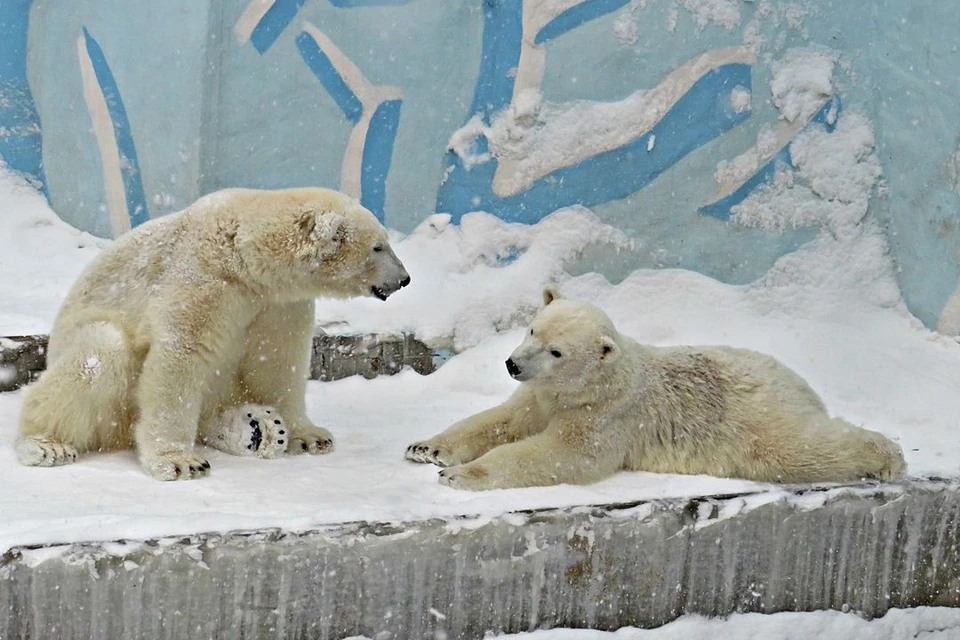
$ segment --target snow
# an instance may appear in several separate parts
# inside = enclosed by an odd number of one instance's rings
[[[648,630],[627,627],[614,632],[576,629],[560,629],[496,636],[501,640],[711,640],[715,638],[735,638],[739,640],[808,640],[812,638],[827,638],[831,640],[902,640],[906,638],[921,638],[925,640],[955,640],[960,637],[960,610],[946,607],[919,607],[911,609],[893,609],[881,618],[866,620],[854,614],[836,611],[732,614],[728,619],[709,618],[693,615],[684,616],[659,628]]]
[[[697,28],[702,29],[710,24],[716,24],[730,30],[738,26],[741,20],[739,6],[740,0],[677,0],[691,15]]]
[[[881,168],[875,152],[875,143],[871,124],[863,114],[847,111],[837,121],[835,130],[830,133],[818,125],[802,131],[794,140],[790,149],[791,159],[796,171],[786,166],[778,167],[774,182],[760,187],[732,210],[734,221],[745,226],[777,231],[816,224],[823,225],[836,233],[856,227],[867,213],[870,194],[881,176]],[[730,165],[733,172],[743,172],[744,168],[753,167],[748,151]],[[731,168],[718,166],[717,181],[727,177],[722,174]],[[740,158],[747,158],[746,167],[739,165]]]
[[[779,109],[782,118],[790,122],[798,119],[807,120],[817,111],[826,99],[833,94],[833,70],[839,59],[839,53],[823,46],[811,46],[787,50],[781,58],[771,63],[772,76],[770,86],[775,106]]]
[[[0,158],[0,263],[0,300],[4,301],[0,309],[0,334],[7,336],[24,335],[48,329],[63,296],[78,274],[93,258],[104,244],[102,240],[77,230],[64,223],[48,206],[43,196],[25,181],[8,170]]]
[[[435,468],[404,461],[407,444],[432,435],[465,416],[503,401],[515,387],[502,365],[538,307],[542,286],[557,281],[565,295],[592,301],[607,311],[623,332],[652,345],[727,344],[769,352],[799,372],[821,394],[831,412],[888,435],[903,445],[911,476],[960,476],[960,447],[955,416],[960,415],[960,343],[927,330],[904,306],[882,231],[866,214],[867,200],[880,175],[869,120],[847,110],[831,135],[812,127],[792,145],[796,167],[781,182],[748,198],[735,215],[736,223],[776,230],[802,224],[819,224],[818,238],[778,260],[765,276],[748,285],[732,286],[686,270],[638,270],[616,286],[594,273],[572,278],[565,272],[585,247],[598,243],[627,248],[635,241],[580,206],[561,210],[533,226],[510,224],[484,213],[467,214],[458,227],[446,215],[433,215],[407,237],[392,233],[392,242],[414,282],[384,303],[370,299],[320,302],[317,315],[328,330],[350,332],[413,332],[430,343],[459,352],[430,377],[408,371],[370,381],[359,378],[308,385],[308,413],[338,438],[332,455],[258,460],[205,451],[213,467],[210,479],[165,484],[146,477],[130,451],[84,456],[78,463],[58,468],[26,468],[17,463],[13,449],[23,392],[0,395],[0,547],[95,540],[134,540],[199,532],[281,527],[292,532],[359,520],[392,522],[444,517],[459,527],[517,510],[735,493],[768,494],[743,499],[742,509],[787,495],[771,485],[711,477],[621,473],[598,484],[468,493],[438,485]],[[0,318],[0,336],[48,332],[65,291],[103,243],[60,222],[38,194],[6,172],[0,172],[0,293],[5,301]]]

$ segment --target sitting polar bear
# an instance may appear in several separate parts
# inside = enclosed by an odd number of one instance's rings
[[[152,477],[165,481],[206,476],[211,466],[193,446],[198,439],[231,454],[271,457],[282,451],[320,453],[332,449],[332,434],[310,422],[304,407],[314,322],[315,296],[372,296],[383,300],[411,280],[388,243],[385,229],[357,200],[328,189],[304,188],[273,191],[230,189],[206,195],[184,211],[153,220],[122,236],[91,263],[70,291],[59,312],[50,336],[47,371],[25,393],[17,451],[23,465],[51,466],[68,463],[85,451],[136,446],[141,464]]]
[[[854,481],[867,478],[887,480],[903,477],[906,468],[900,447],[880,434],[829,416],[821,400],[802,378],[770,356],[748,350],[721,346],[657,348],[640,344],[618,332],[605,313],[588,304],[561,299],[554,288],[544,290],[545,307],[532,322],[527,337],[506,362],[507,371],[522,384],[505,403],[457,423],[430,440],[409,446],[406,458],[448,467],[439,473],[442,484],[470,490],[596,482],[621,469],[666,473],[705,474],[773,482]]]

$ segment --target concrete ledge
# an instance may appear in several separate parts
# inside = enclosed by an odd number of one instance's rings
[[[374,334],[353,336],[320,334],[313,337],[311,365],[311,379],[330,381],[354,375],[361,375],[367,378],[397,373],[407,365],[422,375],[434,372],[436,354],[423,343],[411,335]],[[0,392],[13,391],[36,379],[46,366],[46,349],[48,337],[44,335],[0,337]]]
[[[298,534],[275,531],[205,535],[152,541],[76,544],[60,547],[10,549],[0,564],[0,638],[88,639],[93,638],[342,638],[360,633],[375,639],[482,638],[487,631],[509,632],[558,626],[612,629],[626,625],[657,626],[686,613],[768,612],[849,608],[874,618],[891,608],[925,605],[960,606],[960,496],[956,482],[918,481],[901,485],[792,491],[518,513],[497,518],[393,524],[351,523]]]

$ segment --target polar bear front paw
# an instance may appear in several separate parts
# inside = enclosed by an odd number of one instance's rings
[[[208,476],[211,467],[209,462],[202,457],[191,452],[169,452],[161,454],[155,454],[141,457],[141,464],[150,476],[158,480],[167,481],[196,479]]]
[[[253,404],[247,404],[223,411],[214,421],[204,433],[203,443],[235,456],[254,456],[262,458],[273,458],[283,453],[287,448],[288,441],[286,424],[275,408]]]
[[[405,453],[405,458],[414,462],[421,463],[429,463],[444,467],[450,467],[460,464],[464,461],[457,458],[454,454],[451,449],[440,444],[434,444],[433,441],[416,442],[408,446]]]
[[[28,466],[38,466],[47,467],[64,465],[76,461],[78,453],[74,446],[40,437],[26,437],[19,441],[16,446],[17,455],[22,464]]]
[[[311,426],[309,427],[299,427],[292,430],[288,452],[291,454],[323,454],[331,452],[334,447],[334,440],[331,432],[321,427]]]

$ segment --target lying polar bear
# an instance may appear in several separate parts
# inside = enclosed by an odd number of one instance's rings
[[[406,458],[448,467],[440,472],[441,483],[457,488],[476,490],[598,481],[621,469],[667,473],[702,474],[775,482],[854,481],[867,478],[886,480],[902,478],[906,468],[900,447],[882,435],[829,416],[821,400],[802,378],[770,356],[748,350],[723,346],[658,348],[640,344],[617,332],[609,318],[593,305],[562,299],[554,288],[544,290],[545,307],[533,321],[525,339],[505,363],[509,374],[522,383],[505,403],[457,423],[430,440],[409,445]]]
[[[271,457],[283,451],[321,453],[331,450],[333,440],[328,430],[315,426],[306,415],[304,399],[314,325],[315,296],[371,296],[384,300],[411,280],[388,243],[385,229],[357,200],[328,189],[302,188],[273,191],[230,189],[206,195],[184,211],[153,220],[127,233],[101,253],[79,277],[60,309],[50,336],[47,371],[25,393],[17,451],[23,465],[52,466],[74,461],[79,453],[135,445],[143,468],[156,479],[169,480],[206,476],[211,466],[193,446],[198,439],[231,454]]]

